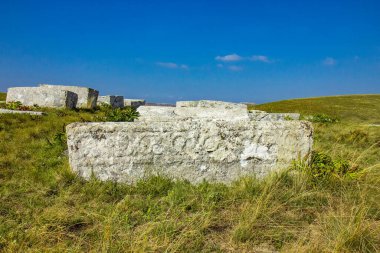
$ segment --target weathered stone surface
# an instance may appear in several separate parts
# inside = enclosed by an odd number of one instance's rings
[[[310,153],[312,145],[312,128],[310,123],[301,121],[253,121],[247,120],[233,121],[201,119],[195,120],[142,121],[127,123],[115,123],[111,122],[93,123],[73,123],[67,126],[67,130],[70,165],[74,171],[84,178],[88,178],[93,174],[101,180],[113,180],[132,183],[145,176],[158,173],[175,178],[186,179],[193,183],[198,183],[203,180],[223,182],[230,182],[246,175],[255,175],[262,177],[272,171],[289,166],[292,160],[305,157]],[[173,112],[161,111],[164,116]],[[150,112],[157,107],[151,107]]]
[[[78,98],[78,100],[76,106],[78,108],[95,108],[97,104],[98,95],[99,93],[98,91],[91,88],[76,86],[55,85],[47,84],[40,84],[40,87],[50,88],[56,90],[63,90],[72,92],[77,94]]]
[[[158,103],[150,102],[146,102],[145,105],[148,106],[160,106],[169,107],[173,107],[177,106],[175,104],[165,103]]]
[[[241,108],[235,108],[227,109],[219,108],[197,107],[175,107],[174,110],[175,115],[184,118],[202,119],[225,120],[229,121],[244,120],[248,120],[249,118],[247,109]]]
[[[140,114],[139,120],[150,121],[154,121],[160,118],[167,120],[176,120],[195,119],[200,120],[205,119],[234,121],[239,120],[249,120],[247,106],[243,104],[237,104],[225,102],[217,101],[213,101],[203,100],[201,101],[179,101],[176,103],[176,107],[158,107],[161,109],[155,110],[153,107],[152,109],[146,106],[140,107],[138,110]]]
[[[140,106],[145,105],[145,100],[141,99],[124,99],[124,106],[130,106],[136,108],[138,108]]]
[[[287,167],[291,164],[292,160],[305,157],[310,153],[312,145],[312,128],[309,122],[298,121],[299,114],[271,114],[260,111],[248,112],[246,105],[214,101],[183,101],[177,103],[177,107],[150,106],[140,106],[137,110],[141,115],[135,123],[79,123],[71,124],[67,128],[70,163],[74,171],[78,172],[82,177],[89,178],[93,174],[103,180],[113,180],[132,183],[147,175],[159,173],[175,178],[187,179],[194,184],[205,180],[223,182],[230,182],[242,176],[251,175],[264,176],[274,170]]]
[[[253,111],[249,111],[249,118],[252,120],[259,121],[263,120],[264,121],[268,121],[287,120],[299,120],[300,118],[300,114],[296,113],[268,113],[264,111],[254,110]]]
[[[188,107],[207,108],[222,109],[226,109],[230,110],[232,109],[243,110],[247,110],[247,105],[245,104],[220,101],[206,100],[201,100],[197,101],[177,101],[176,103],[176,107]]]
[[[141,121],[147,121],[168,120],[172,120],[177,116],[174,112],[175,107],[157,106],[141,106],[137,108],[137,113],[138,111],[140,116],[139,116],[138,120]]]
[[[159,120],[163,121],[174,120],[178,121],[191,119],[196,120],[210,119],[211,120],[225,120],[229,121],[244,120],[249,120],[248,111],[231,109],[232,110],[205,108],[179,107],[150,106],[140,106],[137,110],[140,115],[137,121],[155,121]]]
[[[30,106],[37,105],[43,107],[70,108],[75,108],[78,98],[77,94],[70,91],[53,89],[49,88],[41,87],[14,87],[9,89],[8,87],[6,103],[20,101],[23,105]]]
[[[242,120],[265,121],[292,120],[299,120],[300,115],[296,113],[269,113],[262,111],[255,110],[253,111],[248,111],[245,105],[226,103],[229,106],[224,106],[223,104],[219,104],[220,106],[211,107],[203,106],[198,106],[198,101],[179,101],[176,108],[170,107],[163,107],[157,106],[157,109],[150,106],[142,106],[137,109],[140,114],[139,120],[150,121],[156,121],[157,119],[166,120],[202,119],[225,120],[229,121]]]
[[[24,114],[37,115],[41,115],[45,114],[43,112],[33,111],[26,111],[14,110],[4,109],[0,109],[0,114]]]
[[[123,108],[124,106],[124,97],[122,96],[118,96],[109,95],[105,96],[99,96],[97,100],[97,104],[98,106],[102,104],[103,103],[110,105],[114,108]]]

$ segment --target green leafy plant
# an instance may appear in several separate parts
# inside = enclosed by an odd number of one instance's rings
[[[6,109],[15,110],[19,108],[21,105],[22,107],[22,103],[18,101],[13,101],[6,104]]]
[[[338,159],[334,160],[331,156],[321,152],[317,152],[313,151],[311,155],[310,168],[309,166],[310,172],[314,178],[324,178],[334,176],[341,176],[339,177],[345,176],[357,170],[357,168],[351,169],[350,165],[348,161],[342,159]]]
[[[13,110],[18,110],[25,111],[33,109],[31,107],[22,105],[22,103],[18,101],[13,101],[8,103],[7,103],[5,107],[6,109]]]
[[[103,103],[99,106],[99,110],[103,112],[105,116],[101,117],[97,117],[102,121],[119,122],[131,122],[138,118],[139,114],[136,110],[135,108],[131,107],[118,108],[114,108],[110,105]]]

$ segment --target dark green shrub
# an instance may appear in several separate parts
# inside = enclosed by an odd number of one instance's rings
[[[104,102],[100,103],[101,104],[97,106],[97,109],[101,111],[103,111],[112,110],[113,108],[112,106],[106,103],[102,103]]]
[[[131,122],[138,118],[139,115],[135,108],[129,107],[125,107],[127,108],[118,108],[107,111],[106,110],[105,117],[106,121],[123,122]]]
[[[339,159],[335,160],[330,157],[329,155],[319,152],[317,152],[313,151],[311,157],[310,165],[309,167],[310,171],[309,171],[314,178],[324,178],[334,176],[345,176],[353,172],[349,164],[346,160]]]
[[[130,107],[118,108],[114,108],[110,105],[104,103],[103,102],[99,108],[100,111],[104,112],[104,117],[98,117],[98,119],[102,121],[119,122],[131,122],[138,118],[139,115],[135,108]]]

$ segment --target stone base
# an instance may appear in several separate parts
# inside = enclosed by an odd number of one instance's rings
[[[132,183],[151,174],[159,174],[168,176],[172,178],[188,180],[192,183],[198,183],[204,180],[228,183],[237,179],[242,176],[255,176],[262,177],[273,171],[290,166],[293,160],[301,159],[307,157],[311,150],[313,141],[312,136],[313,131],[310,123],[301,121],[251,121],[247,120],[237,121],[209,120],[200,120],[166,121],[143,121],[127,123],[73,123],[67,126],[69,157],[71,168],[81,176],[88,179],[92,174],[102,180],[111,180]]]

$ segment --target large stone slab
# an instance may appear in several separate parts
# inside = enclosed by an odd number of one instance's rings
[[[246,104],[236,103],[227,102],[223,101],[203,100],[198,100],[200,101],[177,101],[176,103],[176,107],[190,107],[205,108],[224,109],[231,110],[236,109],[240,109],[247,110],[247,106]]]
[[[231,121],[242,120],[265,121],[294,120],[299,120],[300,116],[298,113],[266,113],[268,112],[258,110],[248,111],[246,104],[239,104],[217,101],[181,101],[177,102],[175,108],[158,106],[156,110],[153,106],[140,106],[137,110],[140,114],[139,121],[156,121],[157,119],[164,120],[182,120],[187,119],[200,120],[204,119],[221,120]]]
[[[244,120],[248,120],[249,118],[247,109],[241,108],[235,108],[227,109],[219,108],[197,107],[175,107],[174,112],[176,116],[184,118],[201,119],[225,120],[229,121]]]
[[[262,177],[273,171],[289,166],[293,160],[306,157],[310,153],[313,141],[312,136],[313,131],[310,123],[302,121],[253,121],[247,120],[233,121],[201,119],[203,120],[172,120],[142,121],[127,123],[104,122],[100,123],[73,123],[67,126],[69,157],[71,168],[81,176],[88,179],[92,174],[102,180],[112,180],[131,183],[146,176],[157,173],[171,177],[188,180],[193,183],[198,183],[204,180],[222,182],[230,182],[246,175]]]
[[[65,108],[75,108],[78,99],[78,95],[70,91],[40,87],[11,87],[13,88],[8,88],[6,102],[6,103],[20,101],[23,105],[30,106],[37,105],[42,107]]]
[[[56,90],[60,90],[69,91],[77,94],[78,98],[77,104],[76,107],[79,108],[91,109],[96,107],[99,92],[97,90],[90,88],[78,86],[53,85],[49,84],[40,84],[40,87],[49,88]]]
[[[97,100],[97,105],[99,106],[103,103],[110,105],[114,108],[123,108],[124,106],[124,97],[122,96],[118,96],[108,95],[106,96],[99,96]]]
[[[175,107],[157,106],[141,106],[137,108],[137,112],[139,113],[139,117],[138,120],[141,121],[147,121],[168,120],[174,120],[177,115],[174,112]]]
[[[201,120],[205,119],[220,120],[234,121],[239,120],[249,120],[249,116],[247,108],[247,105],[218,101],[200,100],[202,101],[179,101],[176,103],[176,107],[158,107],[159,109],[150,108],[147,106],[143,106],[137,109],[140,114],[139,120],[152,121],[157,120],[157,118],[168,120],[183,120],[188,119]]]
[[[173,107],[177,106],[175,104],[167,103],[160,103],[150,102],[146,102],[145,105],[150,106],[160,106],[169,107]]]

